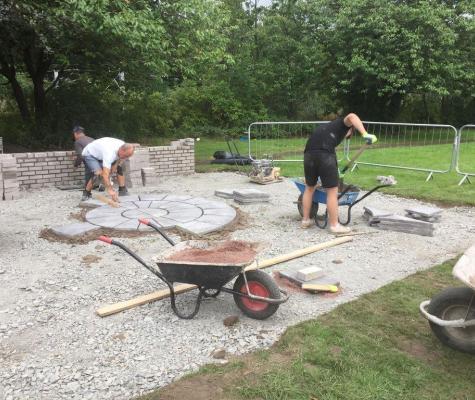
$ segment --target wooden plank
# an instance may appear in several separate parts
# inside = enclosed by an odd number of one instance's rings
[[[98,194],[95,194],[94,193],[93,198],[111,206],[112,207],[117,208],[121,207],[120,204],[110,199],[103,195]]]
[[[125,301],[105,306],[97,310],[96,309],[96,314],[102,317],[108,316],[128,309],[162,299],[170,296],[170,292],[168,288],[144,295]],[[174,289],[176,294],[182,293],[193,289],[198,286],[187,284],[181,284],[174,287]]]
[[[273,258],[250,264],[245,270],[246,271],[265,268],[299,257],[347,242],[352,241],[353,237],[340,237],[327,242],[322,243],[302,249]],[[158,300],[169,297],[170,293],[168,288],[145,295],[134,298],[133,299],[110,305],[99,308],[96,312],[99,316],[103,317],[117,313],[140,305],[149,303]],[[196,285],[183,284],[175,287],[175,292],[178,294],[194,289]]]
[[[265,268],[297,258],[328,248],[344,243],[354,240],[349,236],[344,237],[338,238],[322,243],[302,249],[297,250],[293,252],[289,253],[269,259],[260,261],[259,260],[251,264],[245,268],[245,272],[246,271]]]

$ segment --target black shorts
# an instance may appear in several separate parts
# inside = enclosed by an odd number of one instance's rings
[[[338,186],[339,177],[337,160],[335,153],[324,151],[313,151],[304,153],[304,165],[305,181],[308,186],[315,186],[317,182],[319,176],[324,188],[332,188]]]

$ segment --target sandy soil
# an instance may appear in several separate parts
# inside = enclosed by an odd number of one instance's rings
[[[166,384],[208,362],[225,362],[211,358],[216,349],[225,349],[227,354],[240,354],[271,346],[287,327],[325,312],[364,293],[460,254],[475,241],[474,209],[465,206],[444,209],[441,222],[437,223],[434,238],[369,228],[362,218],[363,204],[403,214],[406,207],[424,203],[375,193],[353,209],[351,226],[356,230],[373,234],[355,236],[352,242],[331,248],[270,268],[269,272],[316,265],[341,282],[342,290],[339,295],[325,296],[293,291],[289,300],[269,319],[262,321],[249,319],[241,314],[231,296],[225,294],[206,300],[194,320],[180,320],[172,312],[167,299],[103,318],[94,313],[99,307],[162,289],[164,285],[147,270],[119,249],[96,241],[61,242],[40,238],[40,233],[53,226],[76,222],[81,215],[78,206],[81,192],[50,189],[25,194],[19,201],[0,203],[0,399],[127,399]],[[257,257],[262,260],[333,239],[333,235],[316,227],[305,230],[299,228],[299,217],[295,203],[299,192],[290,180],[264,186],[249,183],[247,177],[231,172],[164,178],[157,187],[132,189],[134,193],[172,192],[176,194],[192,194],[216,200],[214,189],[254,188],[270,194],[271,203],[239,206],[241,216],[233,228],[207,236],[208,240],[241,240],[261,245]],[[152,260],[170,246],[157,234],[134,237],[119,238],[153,266]],[[178,296],[179,309],[193,307],[196,291]],[[223,319],[238,314],[240,322],[228,327],[223,324]],[[185,240],[174,232],[171,237],[176,241]],[[232,200],[221,200],[236,205]]]

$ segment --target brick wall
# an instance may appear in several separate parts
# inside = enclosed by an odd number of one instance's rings
[[[75,155],[73,151],[58,151],[56,152],[22,153],[14,153],[17,161],[17,175],[20,187],[23,189],[33,189],[51,186],[65,186],[78,184],[82,184],[84,179],[84,170],[82,166],[74,169],[73,162]],[[171,142],[171,146],[166,146],[148,147],[150,167],[153,167],[156,171],[158,176],[169,176],[193,173],[195,164],[194,153],[194,143],[193,139],[183,139]]]
[[[180,140],[171,142],[171,146],[163,146],[149,147],[149,153],[150,167],[155,168],[158,176],[168,176],[175,175],[190,174],[195,171],[194,140],[192,139],[182,139]]]
[[[32,189],[50,186],[81,184],[84,180],[84,170],[82,166],[78,168],[74,168],[73,163],[75,156],[74,151],[58,151],[56,152],[20,153],[15,154],[17,161],[17,175],[21,189]]]

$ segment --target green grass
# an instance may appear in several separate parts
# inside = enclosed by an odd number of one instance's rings
[[[405,197],[416,198],[427,201],[450,205],[475,205],[475,184],[466,184],[457,186],[462,176],[453,172],[442,174],[436,173],[429,182],[424,182],[429,173],[393,168],[361,165],[355,171],[346,173],[344,180],[368,190],[377,185],[376,175],[393,175],[399,181],[397,185],[383,190],[384,192]],[[445,144],[428,146],[394,147],[367,149],[357,161],[366,162],[443,170],[447,169],[450,163],[450,153],[451,145]],[[209,164],[213,157],[214,152],[218,150],[228,150],[226,142],[207,139],[203,139],[195,145],[196,168],[197,172],[225,171],[236,170],[236,166]],[[281,140],[273,142],[261,143],[260,147],[268,149],[280,149],[280,153],[275,151],[274,155],[293,153],[302,159],[303,146],[300,139],[290,139],[285,142]],[[464,143],[461,154],[461,166],[464,171],[475,171],[475,143]],[[281,169],[281,175],[288,177],[303,177],[303,162],[298,162],[280,162],[276,163]],[[243,155],[247,155],[247,142],[236,142],[239,152]],[[359,147],[355,146],[351,149],[350,156]],[[340,162],[340,168],[347,164],[345,160]],[[242,172],[250,169],[241,167]],[[337,155],[341,158],[341,152]]]
[[[419,302],[433,296],[444,287],[456,284],[450,273],[453,266],[453,260],[386,286],[355,301],[343,305],[316,320],[305,322],[288,329],[278,344],[271,349],[236,359],[224,367],[208,366],[169,387],[148,395],[143,400],[174,399],[176,394],[184,395],[183,387],[198,391],[198,385],[209,384],[209,393],[220,393],[219,399],[312,400],[374,400],[423,400],[472,399],[475,387],[474,360],[473,356],[457,352],[441,345],[431,332],[427,322],[418,312]]]

